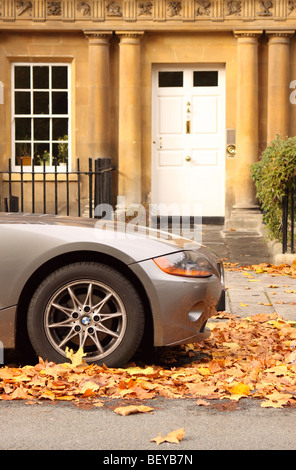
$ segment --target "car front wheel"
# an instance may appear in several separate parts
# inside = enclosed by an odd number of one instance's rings
[[[67,350],[75,352],[81,347],[86,355],[83,359],[89,363],[105,364],[110,367],[117,367],[126,363],[136,351],[142,339],[144,328],[144,312],[141,300],[136,290],[129,280],[116,270],[106,265],[88,262],[67,265],[50,274],[38,287],[30,303],[27,320],[29,337],[37,355],[54,362],[58,363],[67,361]]]

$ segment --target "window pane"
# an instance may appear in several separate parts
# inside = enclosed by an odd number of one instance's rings
[[[52,145],[53,151],[53,158],[57,157],[57,164],[66,163],[68,159],[68,142],[63,142],[62,140],[59,144],[55,143]]]
[[[67,67],[59,66],[53,66],[52,69],[52,88],[55,89],[67,89],[68,85],[67,71],[68,71]]]
[[[64,140],[68,140],[68,119],[66,118],[53,118],[52,123],[52,138],[53,140],[57,140],[62,138]]]
[[[32,158],[35,165],[41,166],[46,159],[46,165],[53,165],[55,156],[59,165],[68,160],[68,149],[69,117],[68,113],[69,91],[68,83],[69,75],[68,71],[69,67],[65,64],[49,65],[38,64],[18,65],[13,64],[14,81],[12,93],[14,106],[13,121],[13,131],[15,163],[20,166],[20,157],[24,157],[23,164],[28,166],[32,165]]]
[[[16,165],[21,165],[21,158],[23,158],[23,166],[30,166],[31,164],[31,144],[29,143],[16,143],[15,145]]]
[[[173,72],[159,72],[159,87],[183,87],[183,72],[181,71],[177,71]]]
[[[15,76],[15,80],[14,78],[15,84],[15,88],[18,89],[29,89],[30,87],[30,67],[28,66],[16,66],[14,70]]]
[[[15,139],[18,140],[30,140],[31,138],[31,119],[29,118],[16,118],[15,123]]]
[[[33,96],[34,104],[34,114],[49,114],[49,92],[34,92]]]
[[[34,140],[49,140],[49,123],[50,123],[49,119],[38,118],[34,118]]]
[[[34,146],[34,164],[37,166],[43,166],[43,161],[45,161],[46,165],[47,165],[51,164],[50,163],[49,144],[50,143],[35,143]]]
[[[36,89],[48,89],[49,87],[49,67],[47,66],[34,66],[33,69],[33,88]]]
[[[67,92],[53,92],[52,95],[52,113],[55,114],[67,114],[68,112],[68,96]]]
[[[195,71],[194,74],[194,86],[199,87],[205,87],[218,86],[218,71]]]
[[[30,114],[31,110],[30,97],[30,92],[16,92],[15,95],[15,114]]]

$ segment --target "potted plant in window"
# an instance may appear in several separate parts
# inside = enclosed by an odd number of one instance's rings
[[[64,135],[63,137],[59,137],[58,140],[59,141],[58,146],[58,164],[61,166],[66,166],[66,165],[68,158],[68,135]]]
[[[31,164],[31,143],[17,143],[16,146],[16,165],[21,165],[21,158],[24,166],[30,166]]]
[[[37,166],[43,166],[44,162],[43,164],[44,161],[46,166],[48,166],[50,163],[50,155],[48,151],[46,150],[45,149],[42,155],[38,154],[36,155],[34,159]]]

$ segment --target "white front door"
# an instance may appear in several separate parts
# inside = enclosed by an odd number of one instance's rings
[[[152,124],[152,203],[165,207],[171,206],[171,213],[180,208],[179,214],[169,213],[169,215],[181,215],[182,207],[185,208],[186,215],[213,217],[223,217],[225,213],[225,90],[224,67],[220,66],[190,66],[173,67],[163,66],[156,67],[153,71]]]

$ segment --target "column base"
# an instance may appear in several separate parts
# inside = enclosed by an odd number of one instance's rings
[[[258,204],[254,203],[255,204],[247,203],[240,203],[233,205],[233,210],[253,211],[260,211],[260,207]]]
[[[254,205],[252,206],[244,207],[237,205],[233,207],[230,217],[225,221],[225,230],[232,230],[230,229],[249,231],[259,231],[262,224],[262,214],[258,206]]]

